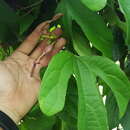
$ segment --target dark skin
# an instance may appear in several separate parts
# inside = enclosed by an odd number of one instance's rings
[[[56,20],[60,17],[56,16],[51,20],[44,22],[37,27],[27,38],[15,51],[12,55],[5,60],[4,61],[0,61],[0,96],[1,94],[0,101],[0,110],[4,112],[11,117],[14,122],[17,123],[23,118],[37,101],[37,99],[41,82],[39,72],[41,68],[47,66],[53,56],[57,53],[63,48],[66,43],[66,41],[64,38],[60,37],[63,31],[59,28],[55,29],[52,33],[48,32],[49,26],[51,22]],[[54,35],[58,38],[56,39],[55,40],[55,44],[52,45],[48,44],[49,40],[50,39],[46,38],[42,41],[40,43],[36,48],[36,46],[39,39],[42,34],[49,35]]]

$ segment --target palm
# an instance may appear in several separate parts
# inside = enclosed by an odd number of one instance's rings
[[[2,99],[1,98],[2,102],[6,103],[5,105],[6,107],[6,104],[10,104],[10,108],[13,108],[15,104],[18,110],[18,113],[21,113],[21,115],[25,115],[27,113],[22,113],[22,111],[28,111],[36,101],[40,84],[40,79],[38,73],[34,73],[34,77],[30,77],[30,72],[31,64],[33,64],[33,59],[31,59],[27,56],[19,52],[16,53],[16,54],[10,57],[6,60],[0,64],[1,66],[1,75],[3,80],[2,81],[0,84],[0,86],[5,86],[2,88],[0,88],[0,94],[1,92],[3,96],[1,97],[6,97],[6,100]],[[8,83],[9,81],[9,84],[5,84]],[[13,111],[15,111],[14,109]],[[2,84],[4,85],[1,85]]]
[[[48,33],[47,30],[49,26],[46,21],[44,22],[35,29],[34,31],[13,54],[4,61],[0,62],[0,80],[1,78],[0,87],[0,94],[2,98],[0,98],[0,102],[2,105],[0,106],[0,110],[4,110],[7,114],[9,110],[10,111],[14,112],[14,115],[18,116],[20,116],[15,119],[17,121],[27,113],[32,106],[36,103],[40,85],[40,78],[39,73],[40,69],[48,64],[53,55],[60,51],[61,48],[65,45],[65,41],[63,38],[59,38],[54,46],[48,45],[47,43],[49,39],[46,39],[42,41],[41,42],[36,49],[34,49],[40,36],[43,32]],[[40,59],[38,65],[37,63],[35,67],[33,73],[32,72],[34,63],[46,50],[47,46],[51,46],[51,50],[50,50]],[[61,29],[57,29],[51,32],[59,37],[62,33]],[[44,26],[44,31],[43,29]]]

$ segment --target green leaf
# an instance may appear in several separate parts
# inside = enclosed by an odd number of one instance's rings
[[[65,34],[64,35],[69,38],[70,38],[70,37],[72,33],[72,15],[71,17],[69,9],[67,9],[68,7],[68,5],[66,1],[64,0],[62,0],[58,5],[57,10],[56,8],[56,13],[62,13],[65,15],[61,18],[60,22],[61,20],[61,24],[64,26],[62,26]]]
[[[27,32],[27,30],[33,22],[35,18],[35,17],[31,15],[26,15],[28,16],[21,17],[20,20],[20,35],[22,35],[26,30]]]
[[[71,77],[69,81],[67,93],[66,98],[65,106],[62,112],[61,111],[58,115],[62,121],[63,122],[62,126],[66,128],[62,129],[65,130],[63,129],[67,130],[65,129],[70,130],[77,130],[77,121],[78,105],[78,94],[77,85],[74,77]]]
[[[106,6],[107,0],[81,0],[81,1],[85,6],[94,11],[98,11],[102,9]]]
[[[79,58],[75,61],[74,68],[74,73],[77,81],[78,89],[79,100],[78,109],[78,129],[81,130],[108,130],[107,119],[107,114],[104,106],[103,103],[102,99],[96,84],[96,78],[94,74],[92,73],[87,64],[83,62],[83,60]]]
[[[104,55],[109,57],[112,58],[112,54],[113,38],[112,33],[107,27],[102,17],[97,14],[97,13],[90,10],[83,5],[80,1],[81,0],[62,0],[60,4],[61,7],[61,5],[64,6],[65,4],[66,8],[66,10],[70,13],[66,14],[65,10],[63,13],[65,12],[65,14],[63,15],[67,16],[69,14],[72,18],[74,20],[78,23],[85,35],[95,48],[96,48],[101,51]]]
[[[65,101],[66,92],[67,88],[67,84],[70,77],[73,71],[73,55],[71,53],[67,52],[62,52],[60,53],[54,57],[46,71],[42,81],[40,94],[39,99],[40,107],[41,109],[45,114],[50,116],[55,114],[63,109]]]
[[[127,44],[129,44],[130,46],[130,1],[128,0],[118,0],[120,7],[120,8],[126,19],[127,27],[127,35],[126,33],[127,37],[126,40]]]
[[[128,79],[122,70],[113,62],[107,58],[98,56],[95,56],[91,57],[83,57],[81,58],[84,63],[89,65],[89,66],[93,72],[94,73],[107,83],[107,84],[111,89],[113,91],[114,95],[116,98],[119,108],[120,117],[121,117],[125,114],[124,113],[126,110],[127,105],[130,98],[130,83]]]
[[[108,120],[109,128],[111,130],[119,125],[119,109],[115,98],[112,92],[110,91],[106,98],[105,106],[106,106]]]
[[[124,38],[123,33],[121,29],[116,27],[113,27],[114,42],[113,49],[113,60],[116,61],[123,59],[124,55],[126,54],[127,48],[126,47]]]
[[[124,116],[121,120],[121,125],[123,126],[123,130],[130,130],[130,102],[127,108],[127,110]]]
[[[56,121],[55,125],[54,125],[52,130],[61,130],[62,126],[62,120],[58,118],[57,117]]]
[[[3,48],[1,46],[0,49],[0,60],[3,60],[5,57],[5,53]]]
[[[6,40],[6,42],[12,40],[12,37],[14,37],[17,35],[14,33],[17,33],[19,28],[18,27],[18,22],[17,24],[18,17],[12,9],[8,6],[4,0],[1,0],[0,3],[0,40],[5,42]]]
[[[82,31],[79,27],[75,25],[76,26],[73,26],[72,36],[73,46],[76,51],[80,56],[91,55],[91,50],[88,39],[85,37]]]
[[[13,52],[14,51],[12,47],[10,47],[12,46],[8,47],[8,49],[4,49],[3,47],[0,47],[0,60],[4,60],[6,57],[10,56]]]
[[[22,122],[19,127],[20,130],[52,130],[52,128],[55,122],[56,118],[54,116],[52,117],[48,117],[44,115],[43,114],[40,110],[38,106],[37,108],[25,116]]]

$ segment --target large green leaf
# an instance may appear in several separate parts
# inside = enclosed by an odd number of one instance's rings
[[[119,3],[121,10],[125,16],[127,24],[127,35],[126,33],[127,37],[127,41],[126,39],[127,44],[129,44],[130,46],[130,1],[128,0],[118,0],[119,2]]]
[[[68,13],[66,15],[66,13],[63,9],[64,17],[63,16],[64,20],[67,15],[71,16],[73,20],[74,20],[78,23],[88,39],[93,45],[95,47],[102,52],[105,56],[112,57],[112,53],[113,39],[112,33],[107,27],[101,16],[100,17],[97,13],[90,10],[83,5],[80,1],[81,0],[62,0],[60,4],[59,5],[60,7],[65,5],[66,9]],[[62,9],[59,11],[62,12]],[[67,19],[66,20],[67,22]]]
[[[89,66],[93,72],[103,80],[106,82],[113,92],[115,97],[116,97],[117,102],[119,107],[120,117],[123,116],[127,106],[128,102],[130,98],[130,83],[128,79],[121,69],[113,62],[107,58],[98,56],[94,56],[92,57],[83,57],[81,58],[84,63],[89,65]]]
[[[82,3],[90,9],[94,11],[96,11],[100,10],[104,8],[107,2],[107,0],[81,0]]]
[[[44,76],[42,81],[40,94],[39,99],[39,101],[41,109],[45,114],[50,116],[51,115],[55,114],[63,109],[65,101],[66,92],[67,88],[67,84],[70,77],[73,71],[73,55],[67,52],[62,52],[60,53],[54,57],[54,58],[51,62]]]
[[[5,42],[6,40],[6,42],[12,40],[12,37],[14,37],[18,31],[18,22],[17,24],[18,17],[12,9],[8,6],[4,0],[0,0],[0,40]]]
[[[79,100],[78,109],[78,129],[81,130],[108,130],[107,117],[106,111],[104,106],[103,103],[101,96],[99,93],[96,83],[96,78],[94,74],[92,73],[87,64],[83,62],[83,61],[80,57],[75,60],[74,67],[74,73],[77,81],[78,89]]]

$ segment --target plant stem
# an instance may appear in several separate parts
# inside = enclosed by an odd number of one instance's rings
[[[22,8],[18,11],[29,9],[27,8],[31,8],[37,6],[43,2],[45,0],[41,0],[39,1],[34,3],[28,6]]]

